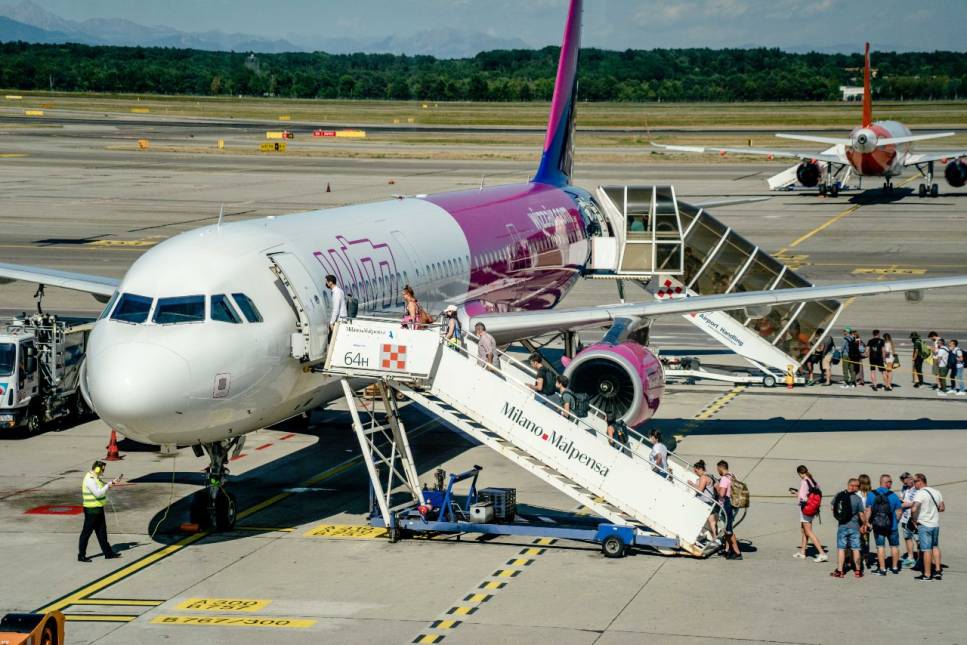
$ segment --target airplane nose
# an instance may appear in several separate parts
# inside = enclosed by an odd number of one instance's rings
[[[125,434],[137,438],[145,439],[147,434],[170,424],[175,414],[184,412],[188,404],[189,368],[187,361],[175,352],[159,345],[144,343],[123,343],[110,346],[95,355],[89,356],[86,371],[86,385],[93,407],[102,419]]]

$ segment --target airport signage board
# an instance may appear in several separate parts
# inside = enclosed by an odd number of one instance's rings
[[[418,330],[403,328],[399,322],[363,320],[348,320],[337,323],[327,355],[326,370],[349,375],[371,375],[375,376],[402,375],[428,378],[441,345],[439,331],[426,329]]]

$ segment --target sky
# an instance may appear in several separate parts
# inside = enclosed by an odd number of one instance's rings
[[[583,45],[610,49],[707,46],[719,47],[762,45],[796,49],[811,47],[861,50],[863,41],[870,40],[877,49],[967,51],[967,0],[928,0],[917,2],[894,0],[585,0]],[[125,18],[143,24],[169,26],[192,32],[216,30],[247,33],[265,37],[379,37],[410,34],[429,29],[456,29],[478,31],[506,38],[518,38],[535,47],[559,43],[568,0],[166,0],[162,2],[138,0],[34,0],[37,4],[67,19],[80,20],[93,17]]]

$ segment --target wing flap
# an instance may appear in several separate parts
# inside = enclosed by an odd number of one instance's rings
[[[912,166],[924,163],[940,161],[944,162],[962,157],[967,157],[967,150],[959,151],[945,151],[915,154],[908,155],[904,161],[904,166]]]

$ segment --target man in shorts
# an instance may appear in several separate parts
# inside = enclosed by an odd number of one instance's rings
[[[900,562],[903,567],[913,567],[919,559],[919,551],[916,540],[918,537],[910,522],[910,517],[917,489],[914,484],[913,475],[905,471],[899,478],[902,484],[900,496],[903,511],[900,520],[900,525],[902,529],[906,552]]]
[[[837,531],[837,569],[829,575],[833,577],[842,579],[845,575],[844,570],[847,550],[851,551],[855,578],[863,577],[860,558],[860,534],[861,528],[865,528],[866,522],[863,503],[860,497],[856,494],[859,490],[859,482],[857,478],[850,478],[846,490],[849,494],[849,501],[851,505],[850,519],[839,524]]]
[[[923,573],[915,579],[921,581],[938,581],[942,579],[941,551],[939,546],[940,524],[939,516],[945,509],[943,498],[938,490],[927,485],[927,477],[921,473],[917,473],[914,477],[914,484],[917,490],[914,500],[911,517],[917,524],[918,528],[920,547],[923,558]]]
[[[880,371],[881,378],[885,370],[883,350],[884,348],[884,341],[880,336],[880,330],[874,329],[872,332],[872,337],[867,341],[866,346],[868,350],[870,371],[870,380],[872,389],[876,390],[885,386],[881,385],[877,386],[877,371]]]
[[[899,534],[898,530],[899,518],[902,513],[902,503],[899,497],[891,490],[893,482],[891,475],[883,474],[880,478],[880,487],[874,490],[874,500],[869,515],[871,522],[877,550],[878,568],[872,572],[876,575],[883,576],[887,574],[885,559],[886,544],[888,541],[891,550],[892,564],[891,573],[900,574],[899,545]],[[888,508],[890,524],[889,529],[882,531],[876,529],[876,515],[884,503]]]

